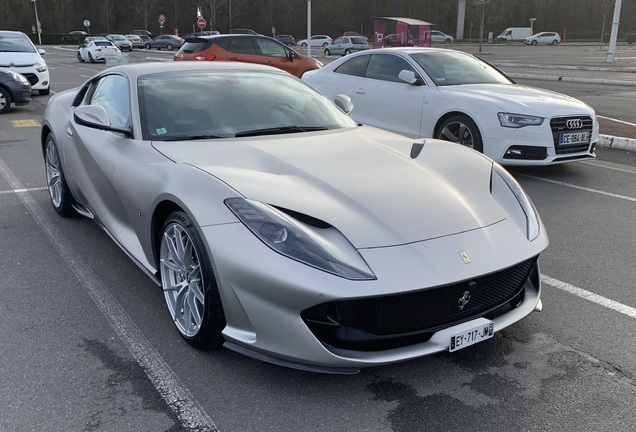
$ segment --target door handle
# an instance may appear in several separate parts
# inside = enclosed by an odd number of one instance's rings
[[[360,94],[366,94],[366,90],[362,88],[356,88],[355,91],[355,93]]]

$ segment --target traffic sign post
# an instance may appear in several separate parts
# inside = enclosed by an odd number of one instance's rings
[[[201,29],[205,28],[207,23],[205,19],[203,18],[198,18],[197,21],[197,26]]]
[[[89,20],[85,20],[84,19],[83,24],[87,29],[87,32],[90,37],[90,24],[91,24]]]
[[[165,18],[166,18],[164,14],[160,14],[158,18],[158,20],[160,27],[160,34],[163,34],[163,29],[165,22]]]

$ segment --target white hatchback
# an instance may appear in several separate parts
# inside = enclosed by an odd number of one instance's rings
[[[554,32],[541,32],[528,37],[524,39],[524,42],[529,45],[535,45],[540,44],[547,45],[545,44],[552,45],[556,45],[560,43],[561,39],[559,34]]]
[[[32,41],[24,33],[15,31],[0,31],[0,67],[5,68],[17,73],[24,75],[31,84],[32,90],[36,90],[42,95],[47,95],[50,91],[50,84],[49,71],[45,61],[41,56],[45,54],[45,50],[36,48]]]

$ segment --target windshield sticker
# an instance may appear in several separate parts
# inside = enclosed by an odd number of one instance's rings
[[[157,128],[156,131],[157,135],[163,135],[167,133],[167,132],[166,128]]]

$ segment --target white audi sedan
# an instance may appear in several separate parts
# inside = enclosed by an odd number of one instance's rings
[[[590,106],[574,98],[558,93],[517,84],[501,72],[473,55],[451,49],[402,47],[377,49],[353,54],[333,62],[318,70],[307,72],[302,79],[330,98],[343,94],[350,96],[354,104],[352,116],[356,121],[413,137],[432,137],[462,144],[483,153],[498,162],[507,165],[544,165],[595,159],[595,147],[599,139],[599,127],[595,112]]]

